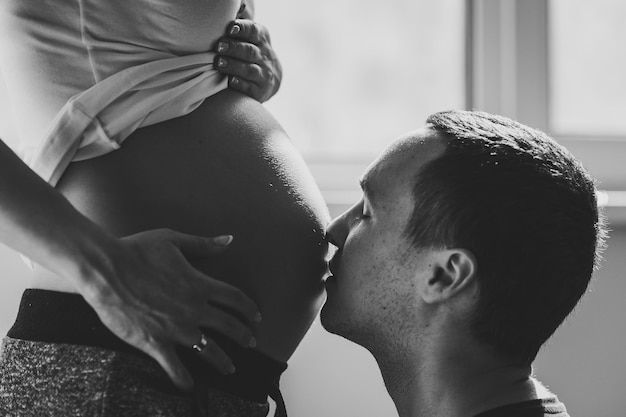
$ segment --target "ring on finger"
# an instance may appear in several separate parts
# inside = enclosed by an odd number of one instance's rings
[[[193,345],[192,348],[198,352],[202,352],[205,349],[208,344],[208,339],[204,333],[201,333],[201,337],[199,342],[198,343]]]

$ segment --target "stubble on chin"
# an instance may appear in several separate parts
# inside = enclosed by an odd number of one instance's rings
[[[372,344],[376,343],[369,330],[363,324],[349,318],[345,313],[339,314],[330,306],[324,305],[320,313],[320,322],[323,328],[330,333],[337,335],[344,338],[349,341],[364,347],[369,350]]]

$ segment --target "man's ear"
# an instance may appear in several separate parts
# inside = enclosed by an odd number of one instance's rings
[[[441,302],[451,298],[468,287],[474,282],[478,267],[476,258],[471,251],[464,249],[444,249],[446,250],[433,251],[428,263],[427,274],[422,277],[420,284],[421,296],[424,301],[429,304]]]

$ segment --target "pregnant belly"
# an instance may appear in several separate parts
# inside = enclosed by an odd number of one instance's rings
[[[190,115],[139,130],[126,140],[121,149],[102,157],[71,164],[57,187],[80,211],[115,235],[124,236],[145,230],[163,227],[198,235],[233,234],[235,239],[225,254],[193,263],[198,269],[241,288],[258,303],[264,318],[256,329],[258,350],[279,360],[287,360],[308,329],[322,302],[326,247],[323,238],[323,229],[329,219],[325,204],[305,164],[273,117],[257,102],[230,91],[224,91],[208,99]],[[53,277],[39,269],[35,275],[35,287],[66,290],[61,277]]]

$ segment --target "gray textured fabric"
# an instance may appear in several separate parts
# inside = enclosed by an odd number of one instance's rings
[[[21,340],[5,337],[0,352],[0,416],[108,417],[266,417],[270,406],[249,401],[207,388],[197,388],[194,394],[183,394],[175,389],[164,372],[155,361],[126,353],[107,350],[95,347],[63,344],[54,344]]]

